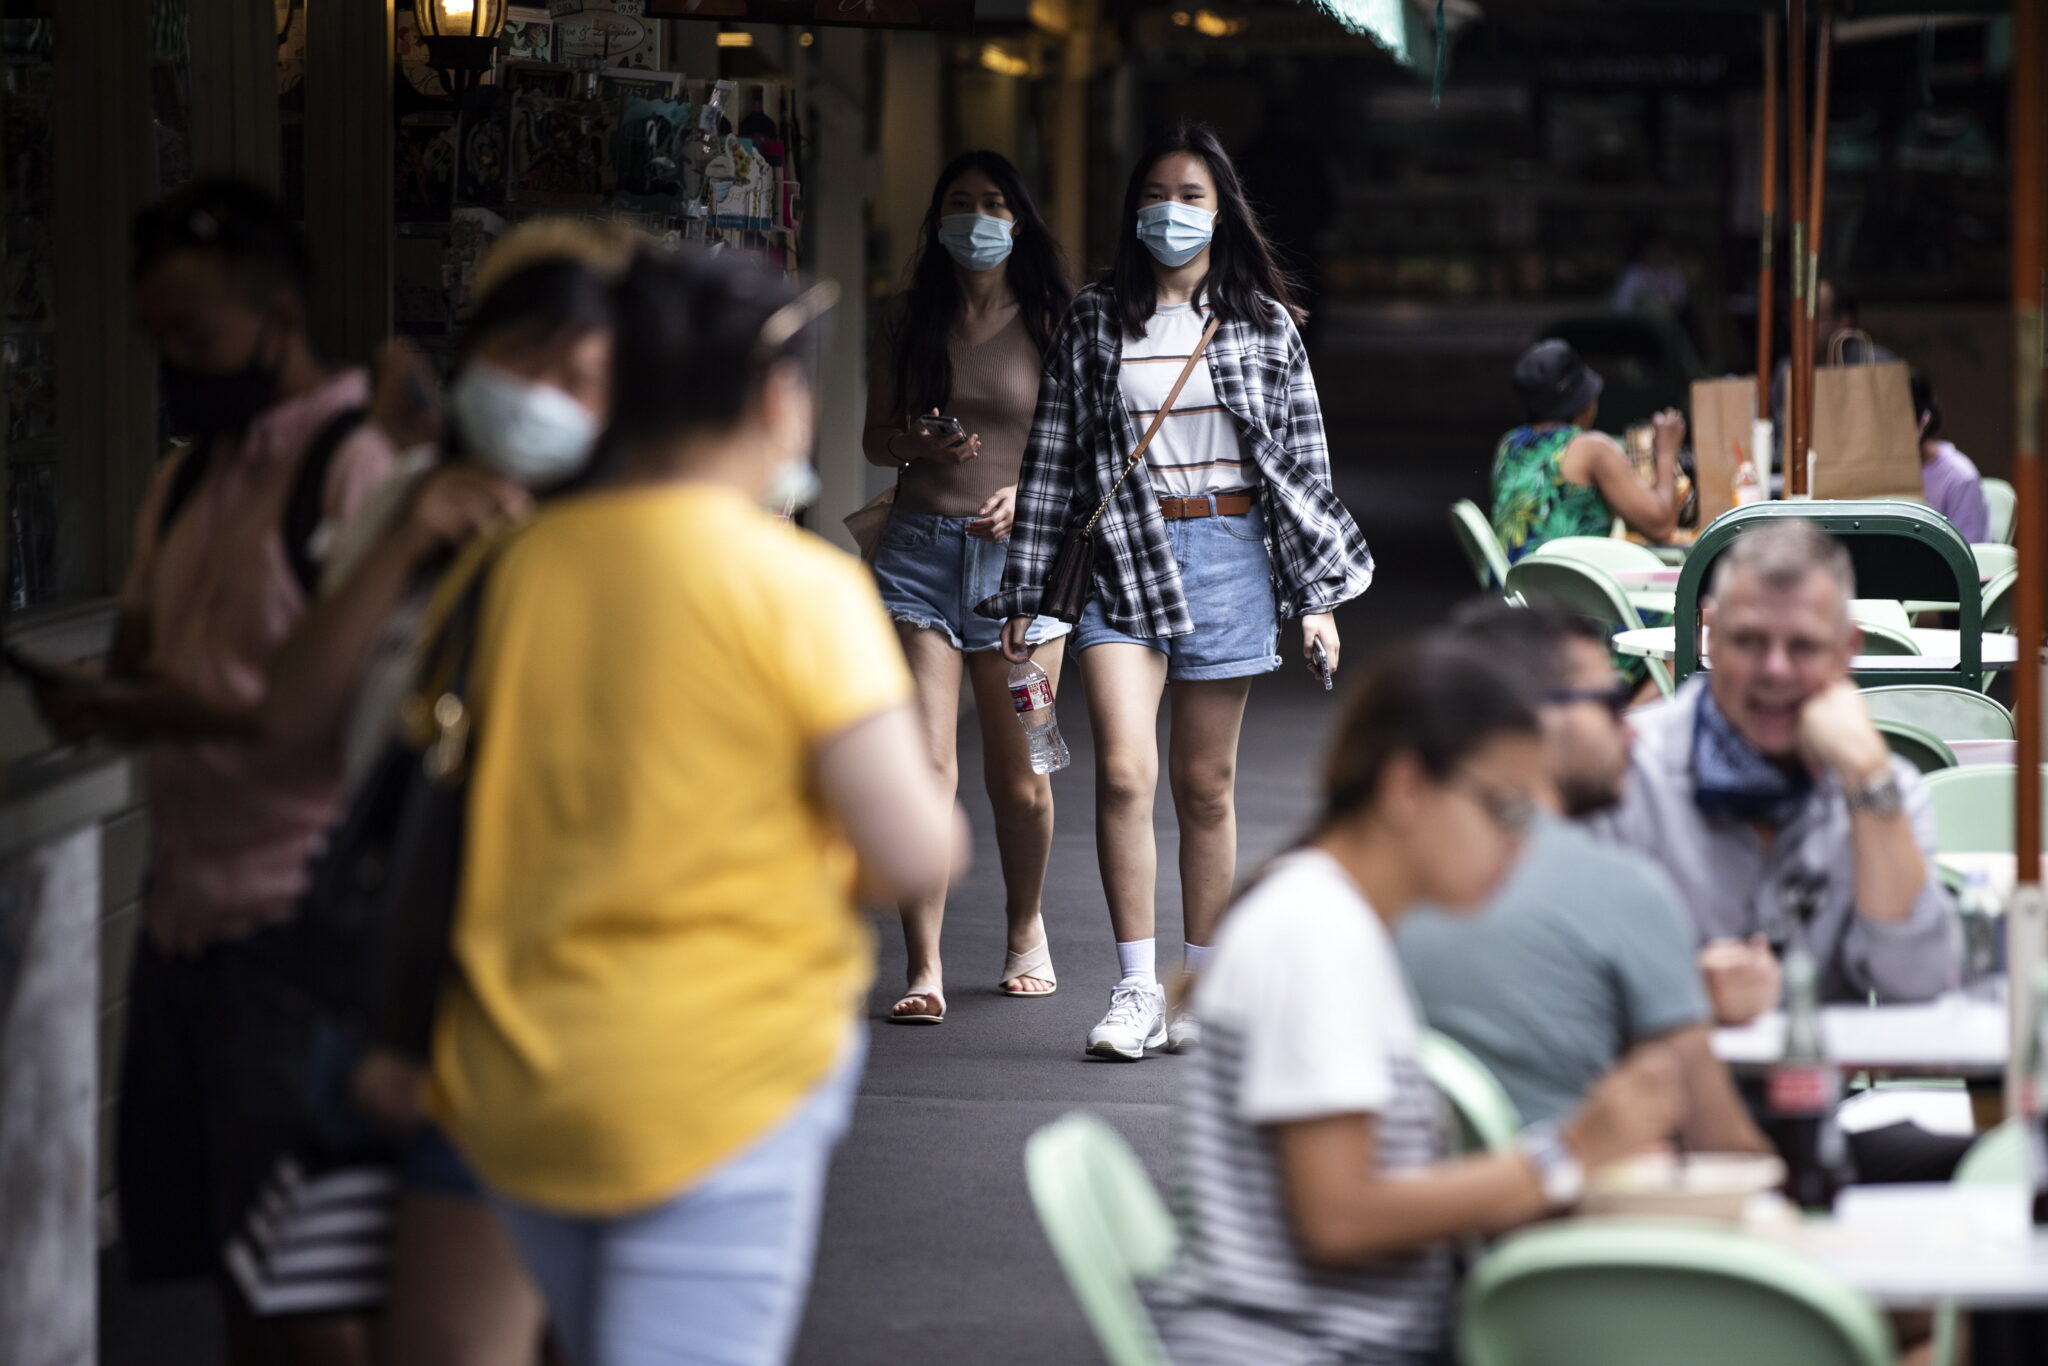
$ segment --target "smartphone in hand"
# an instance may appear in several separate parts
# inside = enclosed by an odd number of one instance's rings
[[[1332,691],[1334,687],[1334,672],[1330,667],[1325,649],[1321,641],[1317,640],[1312,647],[1312,665],[1325,691]]]
[[[919,416],[918,423],[923,434],[934,439],[949,441],[963,439],[966,435],[964,426],[957,417],[930,415]]]

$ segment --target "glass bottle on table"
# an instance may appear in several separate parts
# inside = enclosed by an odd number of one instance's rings
[[[1778,1062],[1771,1067],[1766,1080],[1766,1111],[1763,1127],[1788,1168],[1784,1194],[1796,1205],[1807,1210],[1831,1210],[1837,1192],[1854,1179],[1847,1144],[1836,1118],[1843,1083],[1839,1069],[1829,1059],[1821,1025],[1817,965],[1801,934],[1791,943],[1782,963],[1787,994],[1785,1043]]]

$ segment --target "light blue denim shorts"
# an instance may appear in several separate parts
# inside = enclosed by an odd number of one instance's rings
[[[977,615],[974,608],[1000,590],[1009,545],[970,537],[965,533],[970,520],[898,510],[894,512],[877,546],[872,567],[884,606],[895,621],[943,633],[954,647],[968,654],[999,649],[1003,622]],[[1073,627],[1043,615],[1034,621],[1026,640],[1033,646],[1067,634]]]
[[[1195,628],[1190,634],[1150,638],[1127,635],[1108,623],[1099,593],[1091,596],[1077,627],[1073,648],[1080,653],[1107,642],[1139,645],[1167,655],[1169,681],[1212,681],[1260,675],[1276,671],[1282,662],[1277,650],[1280,625],[1263,511],[1257,502],[1247,514],[1166,521],[1166,528]]]

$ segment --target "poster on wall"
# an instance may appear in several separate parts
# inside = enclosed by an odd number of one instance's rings
[[[965,29],[973,26],[974,0],[643,0],[648,18],[713,18],[765,24],[838,25],[932,29]]]

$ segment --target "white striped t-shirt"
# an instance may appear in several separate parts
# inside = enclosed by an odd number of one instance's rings
[[[1218,401],[1206,356],[1193,372],[1145,456],[1152,489],[1162,497],[1195,497],[1246,488],[1253,482],[1245,470],[1244,445],[1235,417]],[[1141,432],[1149,427],[1201,338],[1210,316],[1191,304],[1158,307],[1142,338],[1125,338],[1120,373],[1120,388],[1125,403]]]
[[[1442,1157],[1440,1103],[1418,1064],[1420,1027],[1387,931],[1341,867],[1327,853],[1308,848],[1283,856],[1228,914],[1193,997],[1203,1025],[1202,1045],[1184,1070],[1178,1210],[1187,1237],[1179,1262],[1150,1291],[1155,1316],[1175,1366],[1327,1366],[1421,1366],[1441,1360],[1448,1346],[1453,1285],[1451,1247],[1445,1243],[1340,1269],[1308,1265],[1296,1247],[1271,1126],[1337,1115],[1370,1114],[1375,1120],[1376,1163],[1383,1172],[1422,1168]]]

